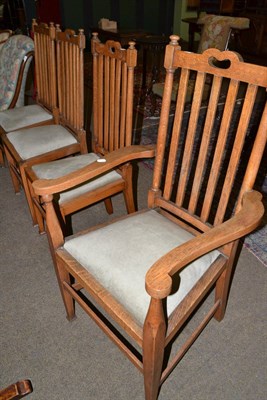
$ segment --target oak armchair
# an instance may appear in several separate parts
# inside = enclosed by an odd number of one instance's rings
[[[45,213],[41,198],[34,195],[32,188],[32,184],[36,179],[61,177],[93,162],[99,158],[119,149],[132,144],[133,97],[134,79],[134,71],[137,61],[137,52],[132,41],[127,49],[121,47],[121,43],[113,41],[100,42],[96,33],[93,33],[91,46],[93,61],[93,113],[92,152],[74,157],[35,165],[26,169],[26,174],[30,191],[32,195],[33,206],[40,233],[45,231],[44,221]],[[65,218],[74,212],[99,201],[104,200],[108,214],[112,213],[113,209],[111,200],[111,196],[123,192],[128,213],[135,211],[135,204],[133,192],[132,171],[132,164],[128,163],[119,168],[74,189],[60,193],[57,203],[64,225],[68,224],[68,231],[72,230],[70,224]]]
[[[84,129],[84,113],[83,54],[85,46],[85,36],[83,30],[80,30],[78,35],[72,30],[67,30],[62,32],[57,28],[56,35],[56,60],[57,82],[58,106],[54,113],[55,119],[48,125],[36,126],[15,130],[2,135],[5,152],[15,192],[19,192],[21,186],[23,187],[32,217],[34,221],[35,215],[32,207],[32,203],[25,175],[25,167],[62,158],[79,153],[87,153],[86,133]]]
[[[75,317],[75,303],[78,303],[144,375],[145,400],[156,400],[162,384],[212,318],[221,321],[224,317],[239,239],[256,229],[264,213],[260,193],[252,190],[267,139],[267,101],[260,110],[256,131],[250,132],[250,122],[254,119],[258,92],[267,88],[267,69],[261,66],[243,63],[236,53],[209,49],[200,54],[187,53],[180,50],[177,36],[172,35],[170,44],[166,48],[164,66],[166,70],[166,76],[160,120],[152,186],[148,194],[148,208],[143,210],[87,230],[65,239],[53,207],[53,195],[64,189],[68,189],[125,162],[135,155],[129,146],[111,154],[104,163],[97,163],[59,179],[51,180],[37,180],[32,184],[36,195],[41,196],[45,205],[47,218],[47,231],[59,285],[69,321]],[[188,123],[181,125],[190,71],[196,72],[196,83]],[[211,92],[204,120],[198,125],[206,73],[211,76]],[[169,120],[171,94],[175,78],[180,79],[173,125]],[[171,360],[167,360],[173,342],[185,327],[188,337]],[[192,320],[200,304],[204,303],[206,313],[201,323],[192,331],[187,322]],[[246,87],[244,99],[238,110],[236,99],[240,86]],[[218,100],[223,84],[227,86],[227,98],[223,107]],[[214,302],[210,309],[205,299],[214,288]],[[173,73],[179,69],[181,74]],[[229,63],[226,69],[225,60]]]

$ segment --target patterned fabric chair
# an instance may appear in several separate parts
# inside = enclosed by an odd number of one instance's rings
[[[209,48],[216,48],[222,51],[227,49],[232,29],[240,30],[249,28],[249,24],[250,22],[248,18],[215,15],[211,14],[205,14],[200,16],[197,22],[199,25],[203,25],[197,53],[201,53],[205,50]]]
[[[0,111],[15,107],[20,107],[24,105],[24,100],[26,79],[31,60],[32,60],[34,48],[34,43],[32,39],[24,35],[13,35],[4,44],[1,50],[0,65]]]

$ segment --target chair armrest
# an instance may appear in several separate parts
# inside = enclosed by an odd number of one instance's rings
[[[146,289],[150,296],[160,299],[167,297],[170,294],[172,286],[172,276],[199,257],[228,243],[236,240],[249,233],[258,226],[264,213],[264,208],[261,201],[262,195],[255,191],[245,192],[242,201],[242,208],[237,214],[225,222],[196,237],[185,243],[175,248],[158,260],[149,270],[146,275]]]
[[[108,172],[116,167],[133,160],[145,158],[151,158],[155,156],[155,145],[133,145],[114,151],[99,159],[93,163],[76,171],[56,179],[47,179],[37,180],[33,182],[33,186],[34,190],[37,195],[47,195],[60,192],[81,184],[102,174]]]

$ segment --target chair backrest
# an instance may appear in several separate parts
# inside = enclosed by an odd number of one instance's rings
[[[76,134],[80,141],[85,140],[84,123],[84,60],[85,38],[84,32],[81,28],[77,35],[74,30],[68,29],[61,33],[57,25],[56,38],[57,79],[58,104],[60,123],[65,126],[68,127]]]
[[[216,48],[222,51],[227,49],[232,29],[236,29],[240,30],[249,28],[249,24],[250,22],[248,18],[226,16],[207,14],[203,13],[205,14],[200,16],[197,22],[199,25],[203,25],[197,52],[200,53],[209,48]]]
[[[13,33],[13,31],[9,29],[2,29],[4,30],[0,30],[0,52],[1,50],[3,46],[3,45],[6,41]]]
[[[35,63],[35,81],[37,92],[37,102],[52,112],[57,105],[56,71],[56,60],[55,45],[56,29],[53,23],[48,26],[47,24],[43,23],[38,24],[35,19],[33,19],[32,26],[35,50],[35,55],[34,59]]]
[[[109,40],[104,44],[99,41],[97,33],[93,33],[91,47],[93,58],[93,147],[95,152],[103,154],[132,144],[133,99],[134,79],[134,69],[137,63],[137,51],[134,46],[134,42],[130,42],[128,49],[122,48],[119,42]]]
[[[30,37],[23,35],[13,35],[7,39],[1,50],[0,65],[0,111],[15,107],[19,107],[24,106],[25,88],[28,71],[34,52],[34,42]]]
[[[267,109],[266,98],[267,78],[266,67],[243,63],[237,53],[227,51],[221,52],[216,49],[209,49],[201,54],[183,52],[178,45],[177,36],[171,36],[171,43],[166,47],[165,60],[166,76],[160,120],[152,189],[149,194],[149,205],[158,206],[178,216],[203,232],[227,219],[240,208],[243,194],[253,188],[266,143],[267,131]],[[178,91],[174,119],[170,118],[171,93],[175,78],[179,79]],[[196,76],[192,104],[185,104],[191,70]],[[203,103],[202,97],[206,81],[210,86],[210,92],[207,100]],[[173,74],[178,68],[181,74]],[[227,67],[224,60],[229,60]]]

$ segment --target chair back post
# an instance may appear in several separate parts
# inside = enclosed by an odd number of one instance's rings
[[[34,37],[35,51],[35,74],[37,93],[37,102],[41,104],[51,112],[53,112],[57,105],[56,71],[55,37],[56,33],[56,26],[51,22],[49,26],[45,23],[38,24],[34,18],[32,24],[32,29]]]
[[[181,46],[179,45],[179,41],[180,37],[176,35],[170,35],[170,43],[167,45],[165,50],[164,67],[166,69],[166,73],[162,103],[161,114],[158,131],[157,147],[153,178],[152,186],[148,194],[148,206],[153,208],[155,203],[155,198],[161,194],[160,186],[162,174],[162,167],[164,159],[164,154],[162,150],[166,145],[168,123],[170,112],[171,98],[173,83],[174,73],[175,69],[173,66],[174,62],[175,52],[181,50]]]
[[[70,128],[77,137],[81,145],[81,152],[83,153],[87,152],[86,136],[84,128],[84,71],[83,73],[84,64],[83,55],[85,47],[85,39],[84,30],[80,29],[77,35],[74,30],[67,29],[63,32],[58,29],[56,31],[56,46],[57,68],[58,109],[60,122],[65,127]]]

